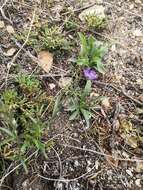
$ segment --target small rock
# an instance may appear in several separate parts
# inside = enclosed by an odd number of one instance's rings
[[[15,48],[11,48],[5,53],[3,54],[8,57],[9,57],[13,56],[16,51],[16,49]]]
[[[91,99],[93,97],[99,97],[100,95],[98,93],[92,92],[90,95]]]
[[[123,157],[128,158],[129,158],[129,156],[124,150],[122,153]]]
[[[5,25],[3,21],[0,21],[0,29],[4,28]]]
[[[138,85],[143,85],[143,80],[141,79],[137,79],[136,81]]]
[[[59,84],[60,88],[64,88],[70,86],[72,82],[72,78],[70,77],[61,77],[59,80]]]
[[[142,37],[143,35],[142,31],[139,29],[137,29],[133,31],[133,35],[137,37]]]
[[[135,184],[139,187],[141,187],[141,179],[136,179],[135,182]]]
[[[86,16],[95,15],[101,18],[105,18],[106,17],[105,14],[105,8],[101,5],[94,5],[94,6],[89,8],[85,10],[79,14],[79,17],[81,21],[85,21]]]
[[[15,33],[14,29],[11,25],[7,25],[6,28],[6,29],[9,34],[14,34]]]
[[[135,3],[138,4],[142,4],[141,0],[135,0]]]
[[[133,175],[130,169],[129,171],[127,168],[126,172],[129,176],[133,177]]]
[[[99,161],[97,159],[95,162],[95,166],[96,170],[98,170],[100,165]]]
[[[87,172],[89,172],[93,169],[91,167],[87,166],[86,169]]]
[[[129,7],[130,11],[131,10],[134,8],[134,4],[131,4]]]
[[[25,189],[28,187],[29,183],[29,179],[27,179],[22,183],[22,187]]]
[[[73,137],[76,138],[78,138],[78,133],[73,133]]]
[[[142,162],[138,162],[140,163],[137,163],[136,168],[136,172],[141,173],[139,172],[143,172],[143,163]]]
[[[56,86],[54,83],[50,83],[49,86],[52,91]]]
[[[87,160],[87,162],[88,166],[92,164],[93,163],[89,160]]]
[[[113,44],[111,47],[111,51],[114,52],[116,51],[116,44]]]
[[[79,165],[79,164],[78,160],[75,160],[74,165],[74,167],[78,167]]]

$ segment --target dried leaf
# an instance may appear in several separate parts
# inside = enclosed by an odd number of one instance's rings
[[[51,69],[52,68],[53,60],[53,54],[49,53],[51,52],[45,51],[41,51],[38,56],[39,62],[39,66],[42,67],[43,70],[48,73]]]
[[[113,157],[107,156],[106,155],[106,159],[108,163],[108,165],[113,166],[117,168],[119,163],[119,160],[115,160]]]
[[[127,137],[127,144],[133,148],[137,148],[138,146],[138,141],[136,137],[132,136],[131,137]]]
[[[124,119],[120,121],[121,125],[120,127],[122,132],[123,131],[125,133],[129,133],[133,131],[133,126],[131,122],[132,121],[126,121],[128,120]]]
[[[16,49],[14,48],[10,48],[4,55],[8,57],[14,56],[13,55],[16,51]]]
[[[104,97],[102,101],[102,107],[103,105],[106,109],[110,108],[110,104],[109,99],[108,97]]]
[[[9,34],[14,34],[15,33],[14,29],[11,25],[7,25],[6,29]]]

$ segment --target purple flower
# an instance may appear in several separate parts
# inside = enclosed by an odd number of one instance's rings
[[[97,75],[94,69],[88,68],[87,68],[83,70],[84,75],[87,79],[92,80],[96,80],[97,79]]]

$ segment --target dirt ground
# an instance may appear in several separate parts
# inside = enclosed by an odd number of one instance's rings
[[[101,31],[92,31],[91,33],[98,39],[108,42],[110,45],[108,52],[104,58],[104,62],[108,69],[105,75],[99,77],[97,81],[94,81],[93,86],[92,93],[107,96],[110,101],[110,105],[106,110],[105,106],[101,111],[97,113],[93,120],[90,128],[86,129],[84,120],[71,122],[67,113],[64,109],[59,112],[47,130],[43,139],[51,143],[51,147],[47,154],[47,159],[36,152],[27,152],[28,164],[28,174],[26,174],[21,164],[18,168],[14,169],[19,163],[6,160],[5,169],[1,179],[10,172],[10,174],[5,178],[2,186],[2,190],[101,190],[143,190],[143,115],[138,114],[137,109],[143,109],[143,4],[142,0],[102,0],[97,3],[104,7],[107,18],[107,25],[105,29]],[[13,47],[18,51],[22,43],[14,40],[13,34],[6,31],[6,26],[10,24],[17,33],[30,26],[34,9],[36,6],[36,14],[42,24],[51,17],[53,24],[57,19],[61,26],[64,18],[60,15],[64,15],[68,10],[72,10],[77,18],[82,11],[97,2],[93,0],[86,1],[72,0],[55,0],[53,4],[49,7],[51,1],[39,0],[29,1],[31,0],[10,0],[6,2],[3,0],[0,4],[1,9],[0,18],[5,24],[4,28],[0,28],[0,91],[2,93],[6,86],[10,84],[17,73],[17,67],[21,68],[19,72],[33,73],[38,76],[43,83],[43,86],[50,95],[56,96],[60,90],[58,82],[63,73],[71,74],[72,67],[69,59],[76,57],[78,51],[77,47],[73,48],[70,53],[61,55],[55,58],[55,67],[51,72],[52,77],[47,74],[40,68],[39,68],[30,55],[37,56],[36,50],[26,44],[16,57],[12,56],[6,56],[4,52]],[[65,34],[74,41],[76,33],[83,30],[84,24],[74,31],[69,31]],[[130,129],[125,134],[124,131],[129,127],[130,123],[134,130]],[[49,84],[53,83],[57,87],[50,89]],[[13,61],[13,66],[9,73],[9,64]],[[135,133],[140,139],[128,138],[129,137],[134,137]],[[66,11],[63,9],[67,7]]]

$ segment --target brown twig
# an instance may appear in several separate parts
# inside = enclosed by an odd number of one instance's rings
[[[79,147],[66,144],[62,144],[62,146],[67,147],[74,149],[83,151],[88,152],[89,152],[100,155],[106,157],[111,158],[115,160],[123,161],[134,162],[143,162],[143,159],[135,158],[136,159],[124,158],[116,157],[112,156],[112,155],[97,151],[91,149],[81,148]]]
[[[117,87],[111,84],[99,81],[94,81],[94,83],[95,85],[108,86],[114,89],[115,90],[119,93],[121,93],[129,99],[133,101],[135,103],[140,106],[143,106],[143,103],[129,95],[120,87]]]
[[[12,173],[17,169],[22,166],[22,163],[21,163],[15,167],[11,170],[5,175],[0,179],[0,189],[2,186],[4,185],[2,185],[5,179]],[[32,158],[38,151],[36,151],[32,153],[29,157],[25,159],[25,162]]]

